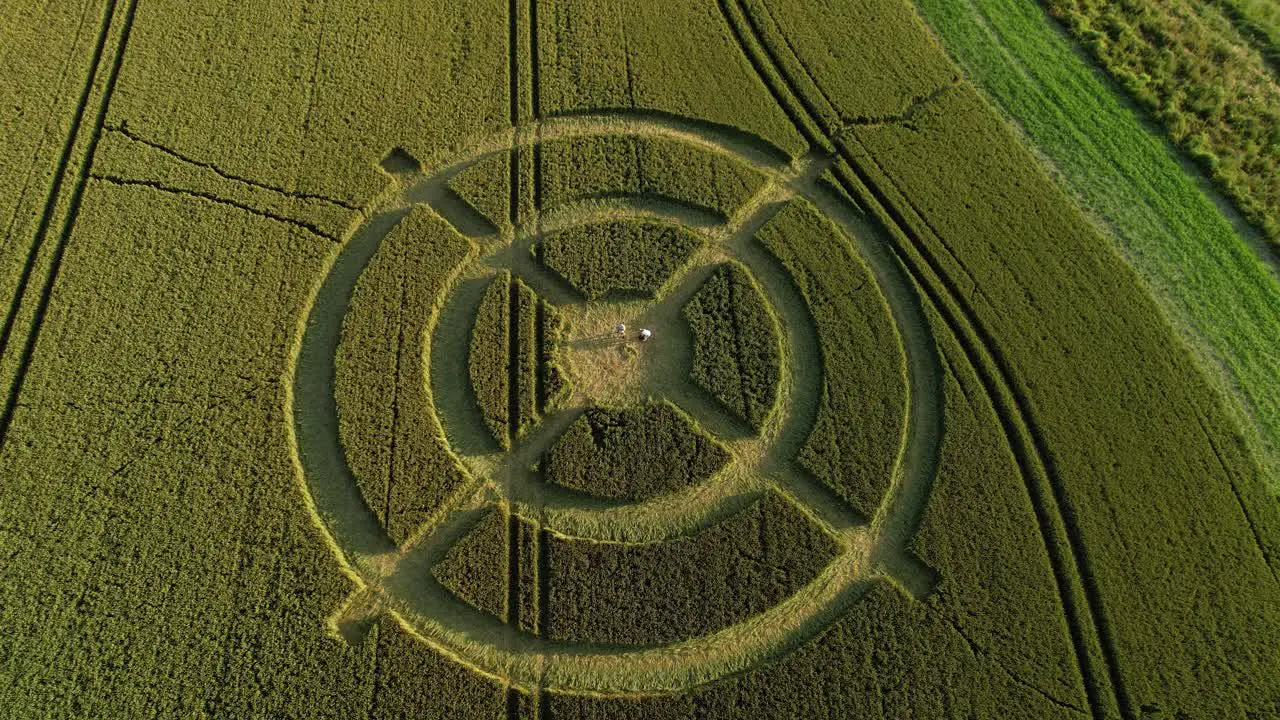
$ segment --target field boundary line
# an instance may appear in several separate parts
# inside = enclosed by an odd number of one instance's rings
[[[1262,534],[1258,531],[1254,519],[1247,506],[1237,484],[1234,480],[1235,473],[1230,470],[1210,432],[1202,417],[1197,414],[1197,421],[1207,442],[1224,474],[1228,477],[1229,483],[1238,506],[1252,534],[1255,547],[1259,552],[1265,565],[1270,572],[1275,583],[1280,587],[1280,573],[1277,572],[1275,559],[1273,559],[1262,539]]]
[[[61,262],[80,211],[91,170],[134,23],[138,0],[130,0],[123,19],[123,23],[109,72],[104,85],[102,98],[75,185],[69,197],[68,209],[50,259],[50,266],[37,302],[31,324],[0,418],[0,449],[4,446],[15,412],[17,399],[22,390],[61,267]],[[100,65],[101,54],[112,24],[117,1],[110,0],[110,13],[99,38],[98,50],[95,54],[94,70],[82,95],[81,109],[86,105]],[[35,259],[48,233],[47,211],[41,223],[42,232],[38,232],[38,240],[28,261],[33,270]],[[12,334],[5,332],[0,340],[0,356],[7,353]],[[15,312],[6,322],[6,329],[10,331],[16,316]],[[75,126],[77,135],[84,114],[78,111],[79,120]],[[58,177],[65,177],[65,162],[60,162],[63,171]],[[50,197],[56,205],[57,193],[51,192]],[[74,146],[74,138],[70,138],[67,148]],[[63,156],[69,160],[69,152]],[[29,271],[23,274],[29,278]]]

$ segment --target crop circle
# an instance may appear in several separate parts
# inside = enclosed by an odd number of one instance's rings
[[[392,185],[365,222],[336,252],[299,325],[287,405],[300,489],[332,551],[357,588],[333,618],[336,631],[345,631],[380,614],[390,614],[427,643],[458,662],[521,690],[614,695],[676,692],[754,667],[815,635],[852,605],[874,582],[890,579],[914,596],[929,592],[933,574],[905,550],[933,479],[939,440],[940,371],[917,295],[893,255],[876,234],[858,231],[856,210],[817,177],[829,162],[816,154],[793,161],[758,139],[731,129],[679,118],[635,116],[620,113],[554,118],[491,136]],[[600,136],[664,137],[742,161],[765,177],[764,187],[725,221],[713,222],[692,208],[618,199],[554,208],[503,236],[473,239],[479,249],[455,277],[453,285],[508,269],[518,275],[536,273],[528,246],[550,233],[611,218],[656,221],[682,227],[704,239],[702,250],[674,275],[652,303],[629,306],[637,312],[626,324],[669,322],[707,268],[731,260],[746,268],[759,284],[782,334],[782,398],[753,437],[739,439],[730,467],[701,484],[639,502],[606,502],[533,480],[528,470],[541,450],[576,416],[572,407],[549,414],[505,454],[482,450],[457,429],[475,421],[470,398],[434,383],[432,399],[454,456],[472,481],[406,542],[397,547],[362,504],[337,439],[332,377],[341,320],[355,284],[380,242],[414,204],[438,206],[452,177],[484,159],[553,140]],[[771,609],[711,634],[667,644],[625,648],[549,640],[518,630],[457,600],[441,587],[423,587],[431,566],[481,510],[501,504],[559,536],[602,542],[657,542],[690,534],[734,512],[765,492],[777,492],[795,503],[838,542],[840,553],[811,583]],[[796,198],[803,198],[828,217],[865,258],[889,305],[907,361],[906,427],[889,490],[872,518],[862,518],[796,465],[794,454],[811,429],[812,419],[803,409],[816,406],[823,388],[819,354],[796,350],[819,343],[803,297],[780,263],[751,238],[763,217]],[[719,436],[733,431],[691,393],[678,393],[674,401]],[[463,319],[470,308],[451,291],[439,315]],[[435,347],[439,317],[424,354],[433,365],[458,348]]]

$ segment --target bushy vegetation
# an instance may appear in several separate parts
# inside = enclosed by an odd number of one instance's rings
[[[725,521],[696,535],[661,544],[621,545],[563,540],[552,535],[546,548],[547,588],[546,635],[551,638],[613,644],[645,645],[700,635],[735,623],[771,607],[810,581],[833,557],[836,549],[832,540],[786,501],[771,495]]]
[[[696,426],[693,420],[666,401],[646,403],[639,407],[616,409],[591,407],[569,427],[545,455],[542,465],[545,480],[598,497],[617,499],[641,500],[689,486],[707,479],[720,470],[729,459],[728,451]]]
[[[1269,0],[1216,0],[1215,4],[1223,9],[1233,20],[1242,33],[1252,38],[1257,49],[1273,64],[1280,63],[1280,6]]]
[[[1280,85],[1271,69],[1214,4],[1175,0],[1168,2],[1125,3],[1100,0],[1045,0],[1048,11],[1065,22],[1073,34],[1132,95],[1165,126],[1170,138],[1208,170],[1248,217],[1264,231],[1274,248],[1280,248]]]
[[[781,370],[780,344],[777,325],[768,310],[761,292],[744,267],[737,263],[726,263],[716,268],[682,310],[694,337],[692,374],[695,381],[726,407],[753,427],[760,428],[776,402]]]
[[[807,301],[821,345],[824,388],[813,429],[800,452],[799,462],[867,517],[873,514],[889,484],[905,419],[906,388],[901,347],[887,305],[864,260],[849,250],[832,224],[804,200],[791,203],[760,231],[757,237],[782,263]]]
[[[357,284],[343,326],[336,366],[335,385],[340,435],[350,467],[369,507],[377,514],[393,539],[401,542],[463,479],[445,444],[444,436],[430,405],[422,352],[428,325],[452,270],[469,254],[469,244],[433,212],[418,207],[385,238]]]
[[[1254,455],[1265,463],[1272,493],[1280,493],[1280,370],[1280,358],[1268,351],[1280,331],[1280,283],[1196,180],[1177,159],[1162,136],[1146,128],[1053,25],[1053,21],[1037,6],[1012,0],[976,0],[972,3],[920,0],[919,5],[950,50],[1052,164],[1055,176],[1088,211],[1161,303],[1178,331],[1197,352],[1209,378],[1236,407],[1236,418]]]
[[[674,271],[682,265],[703,242],[697,237],[681,228],[646,222],[612,221],[568,229],[551,236],[539,243],[537,251],[542,262],[561,276],[589,300],[610,297],[653,297]]]

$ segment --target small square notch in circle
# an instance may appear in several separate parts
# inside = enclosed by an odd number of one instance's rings
[[[415,173],[421,171],[421,165],[418,160],[402,147],[397,146],[390,150],[382,159],[379,164],[383,171],[393,176],[400,176]]]

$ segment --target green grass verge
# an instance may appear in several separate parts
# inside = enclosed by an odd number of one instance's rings
[[[921,0],[917,3],[952,54],[1004,112],[1013,119],[1053,167],[1057,180],[1085,209],[1136,270],[1182,336],[1194,350],[1216,388],[1230,403],[1252,451],[1264,463],[1271,492],[1280,494],[1280,358],[1273,350],[1275,337],[1280,337],[1280,282],[1200,187],[1193,172],[1186,171],[1166,142],[1143,125],[1035,5],[1009,0],[971,0],[959,3]]]
[[[729,460],[728,451],[699,428],[694,421],[670,403],[665,401],[648,403],[636,408],[612,409],[591,407],[565,431],[545,455],[542,467],[545,480],[598,497],[638,501],[683,488],[705,480],[720,470]]]
[[[494,508],[484,514],[471,530],[449,549],[441,560],[431,568],[434,579],[473,607],[501,619],[506,616],[507,591],[506,541],[507,537],[507,517],[501,510]]]
[[[1198,161],[1280,252],[1280,84],[1264,60],[1214,4],[1175,0],[1158,3],[1129,3],[1076,0],[1046,0],[1047,9],[1066,24],[1074,36],[1138,102],[1163,124],[1169,136],[1180,148]]]
[[[768,310],[760,290],[744,267],[735,262],[718,266],[682,309],[682,314],[689,323],[693,336],[693,379],[740,418],[758,430],[776,403],[781,370],[781,352],[777,325]]]

